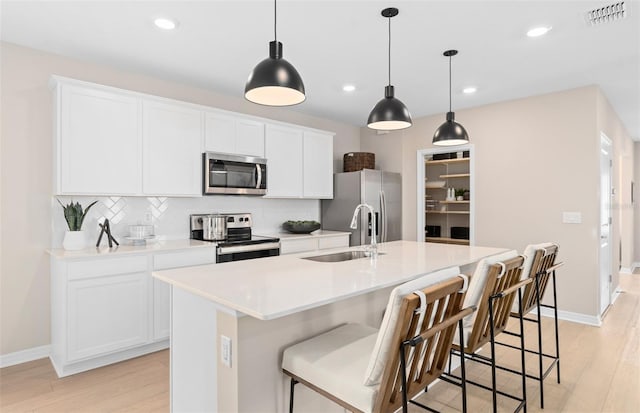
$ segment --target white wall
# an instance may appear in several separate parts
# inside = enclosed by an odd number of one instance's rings
[[[566,263],[559,275],[558,284],[560,309],[594,317],[598,314],[598,299],[599,135],[598,122],[610,133],[609,137],[619,143],[630,139],[622,130],[619,135],[607,126],[614,123],[615,112],[598,116],[599,89],[594,86],[493,104],[456,112],[456,119],[465,126],[475,147],[475,218],[475,239],[477,245],[515,248],[522,251],[527,244],[548,241],[560,243],[560,259]],[[403,175],[403,239],[416,239],[416,154],[418,150],[432,147],[431,141],[434,131],[446,119],[443,114],[415,119],[412,128],[378,137],[365,128],[361,129],[361,149],[375,149],[378,163],[396,170],[400,167]],[[579,211],[582,215],[582,224],[562,224],[562,211]]]
[[[242,98],[243,85],[238,85],[238,95],[232,97],[157,78],[42,52],[3,42],[0,49],[1,123],[0,161],[1,183],[0,221],[2,228],[0,243],[0,356],[50,343],[49,298],[49,259],[44,251],[52,245],[59,245],[63,224],[61,211],[52,196],[52,96],[48,86],[49,78],[53,74],[263,117],[335,132],[334,147],[334,165],[336,172],[342,170],[342,153],[360,150],[359,128],[341,123],[302,114],[293,109],[273,108],[251,104]],[[200,200],[170,199],[167,217],[158,223],[157,232],[173,236],[184,236],[188,230],[187,211],[224,211],[251,212],[255,214],[257,230],[273,230],[278,220],[291,216],[296,211],[308,217],[319,217],[319,201],[261,200],[250,198],[208,197]],[[128,199],[127,218],[116,231],[122,233],[128,220],[136,220],[147,208],[146,199]]]

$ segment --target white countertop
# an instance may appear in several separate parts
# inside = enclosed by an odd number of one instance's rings
[[[114,246],[114,248],[109,248],[105,239],[99,248],[93,247],[88,247],[82,250],[73,251],[69,251],[62,249],[50,249],[46,251],[53,257],[57,259],[75,259],[121,255],[122,254],[142,254],[156,252],[187,249],[194,248],[211,248],[213,255],[216,244],[211,242],[202,241],[190,239],[172,240],[160,240],[148,243],[140,246],[126,245],[122,241],[120,246]]]
[[[416,242],[412,241],[395,241],[378,245],[378,251],[383,254],[374,259],[365,258],[333,263],[318,262],[302,259],[309,256],[322,255],[340,251],[362,249],[362,247],[341,248],[250,260],[152,272],[153,276],[172,285],[208,299],[223,306],[262,320],[273,319],[405,282],[427,273],[453,266],[460,266],[476,262],[482,258],[506,251],[506,249]]]
[[[341,236],[346,236],[350,235],[350,232],[337,231],[321,230],[317,230],[313,232],[308,234],[297,234],[285,232],[271,233],[263,234],[259,234],[261,235],[280,238],[281,241],[293,240],[302,239],[308,239],[321,238]]]

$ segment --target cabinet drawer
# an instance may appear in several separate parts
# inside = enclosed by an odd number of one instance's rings
[[[318,241],[319,245],[319,249],[337,248],[342,247],[349,247],[349,236],[336,236],[338,237],[320,238]]]
[[[287,254],[299,252],[310,251],[318,249],[318,244],[317,239],[284,240],[281,239],[281,254]]]
[[[147,256],[131,256],[127,257],[112,258],[70,262],[68,265],[68,280],[74,280],[104,276],[139,272],[143,272],[147,271]]]
[[[215,263],[215,251],[212,244],[212,248],[198,248],[190,250],[185,250],[177,252],[163,253],[155,254],[153,258],[153,269],[157,270],[205,264]]]

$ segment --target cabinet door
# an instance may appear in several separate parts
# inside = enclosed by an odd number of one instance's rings
[[[169,337],[170,333],[170,295],[171,289],[170,285],[157,279],[153,279],[153,330],[153,337],[154,341],[165,339]]]
[[[260,157],[264,157],[264,124],[256,121],[213,113],[207,113],[205,124],[205,150],[207,151]]]
[[[300,130],[271,125],[267,125],[265,139],[265,153],[267,160],[267,197],[298,198],[302,196],[303,181],[302,170],[302,164],[303,134]]]
[[[236,122],[232,117],[209,113],[205,115],[205,151],[235,154],[236,144]]]
[[[132,195],[141,192],[140,133],[139,122],[140,104],[138,98],[77,86],[61,85],[60,106],[58,112],[59,131],[58,142],[58,187],[56,192],[60,194],[102,194]]]
[[[149,296],[148,282],[149,276],[146,272],[103,277],[72,281],[68,285],[68,361],[71,361],[108,353],[148,342]]]
[[[311,132],[304,132],[303,151],[303,196],[308,198],[321,199],[329,199],[333,198],[333,136],[328,134],[322,134]]]
[[[254,156],[263,158],[265,156],[264,131],[265,127],[263,123],[258,122],[245,119],[239,119],[236,123],[236,150],[237,154]]]
[[[143,101],[143,193],[151,195],[167,195],[200,196],[202,189],[201,185],[202,165],[201,157],[203,136],[202,125],[202,112],[186,107],[151,101]]]

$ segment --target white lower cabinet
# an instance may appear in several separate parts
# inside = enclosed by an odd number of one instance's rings
[[[51,259],[51,359],[58,376],[62,377],[142,355],[169,347],[170,325],[170,286],[152,277],[151,272],[156,270],[211,263],[215,263],[215,252],[213,244],[211,248],[194,248],[152,253],[148,252],[132,255],[112,255],[108,257],[94,257],[83,259]]]
[[[89,357],[108,353],[147,343],[148,339],[149,299],[148,272],[99,277],[83,280],[70,281],[68,285],[68,361],[80,360]]]

